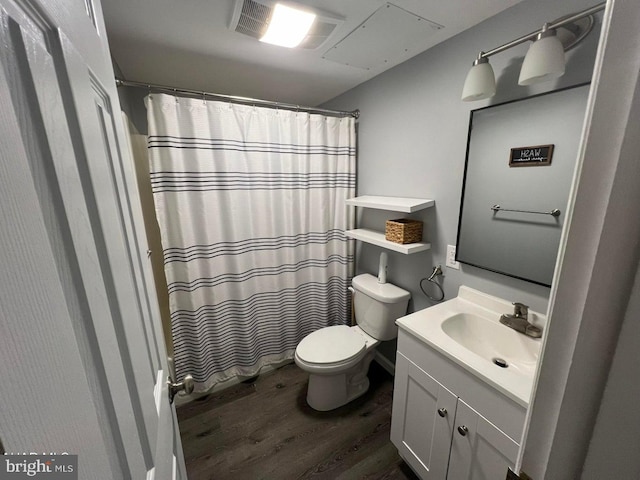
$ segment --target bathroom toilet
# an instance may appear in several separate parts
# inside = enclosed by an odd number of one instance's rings
[[[362,274],[353,278],[352,283],[354,291],[354,310],[357,325],[352,327],[342,325],[325,327],[306,336],[298,345],[295,352],[295,363],[309,374],[307,401],[312,408],[319,411],[328,411],[346,404],[366,392],[369,387],[367,374],[370,363],[374,356],[376,346],[382,341],[391,340],[397,336],[397,327],[394,321],[405,315],[411,293],[389,283],[379,284],[377,278],[369,274]]]

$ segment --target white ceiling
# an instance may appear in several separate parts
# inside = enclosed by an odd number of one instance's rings
[[[344,19],[326,43],[316,50],[296,50],[269,45],[228,29],[236,1],[229,0],[105,0],[102,5],[112,54],[125,79],[210,92],[264,99],[303,105],[316,106],[496,14],[522,0],[391,0],[393,5],[443,26],[416,41],[409,38],[403,28],[387,28],[362,50],[362,56],[368,59],[378,51],[387,51],[389,42],[411,41],[402,52],[368,69],[345,65],[323,58],[324,54],[363,23],[387,2],[380,0],[298,0],[298,2]]]

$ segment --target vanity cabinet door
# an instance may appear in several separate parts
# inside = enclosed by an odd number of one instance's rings
[[[471,480],[502,479],[506,477],[508,467],[513,467],[518,453],[519,445],[503,432],[496,427],[462,400],[458,398],[458,403],[453,434],[447,480]]]
[[[399,352],[397,354],[392,416],[391,439],[404,459],[422,479],[442,480],[446,478],[453,427],[456,415],[457,397],[442,385]]]

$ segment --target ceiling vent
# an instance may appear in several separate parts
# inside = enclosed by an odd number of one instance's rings
[[[229,28],[239,33],[259,39],[264,35],[268,26],[270,17],[276,1],[262,0],[236,0],[234,11]],[[336,18],[314,9],[317,17],[307,36],[297,48],[308,49],[316,49],[325,44],[343,20]]]

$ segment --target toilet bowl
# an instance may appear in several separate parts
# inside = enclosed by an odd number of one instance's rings
[[[354,309],[357,325],[352,327],[341,325],[322,328],[306,336],[297,346],[294,357],[296,365],[309,373],[309,381],[307,393],[307,402],[314,410],[325,411],[332,410],[346,404],[365,393],[369,389],[368,368],[375,355],[375,347],[383,340],[391,340],[397,336],[397,327],[394,320],[405,315],[410,293],[390,283],[380,284],[374,276],[367,274],[355,276],[352,282],[354,290]]]

